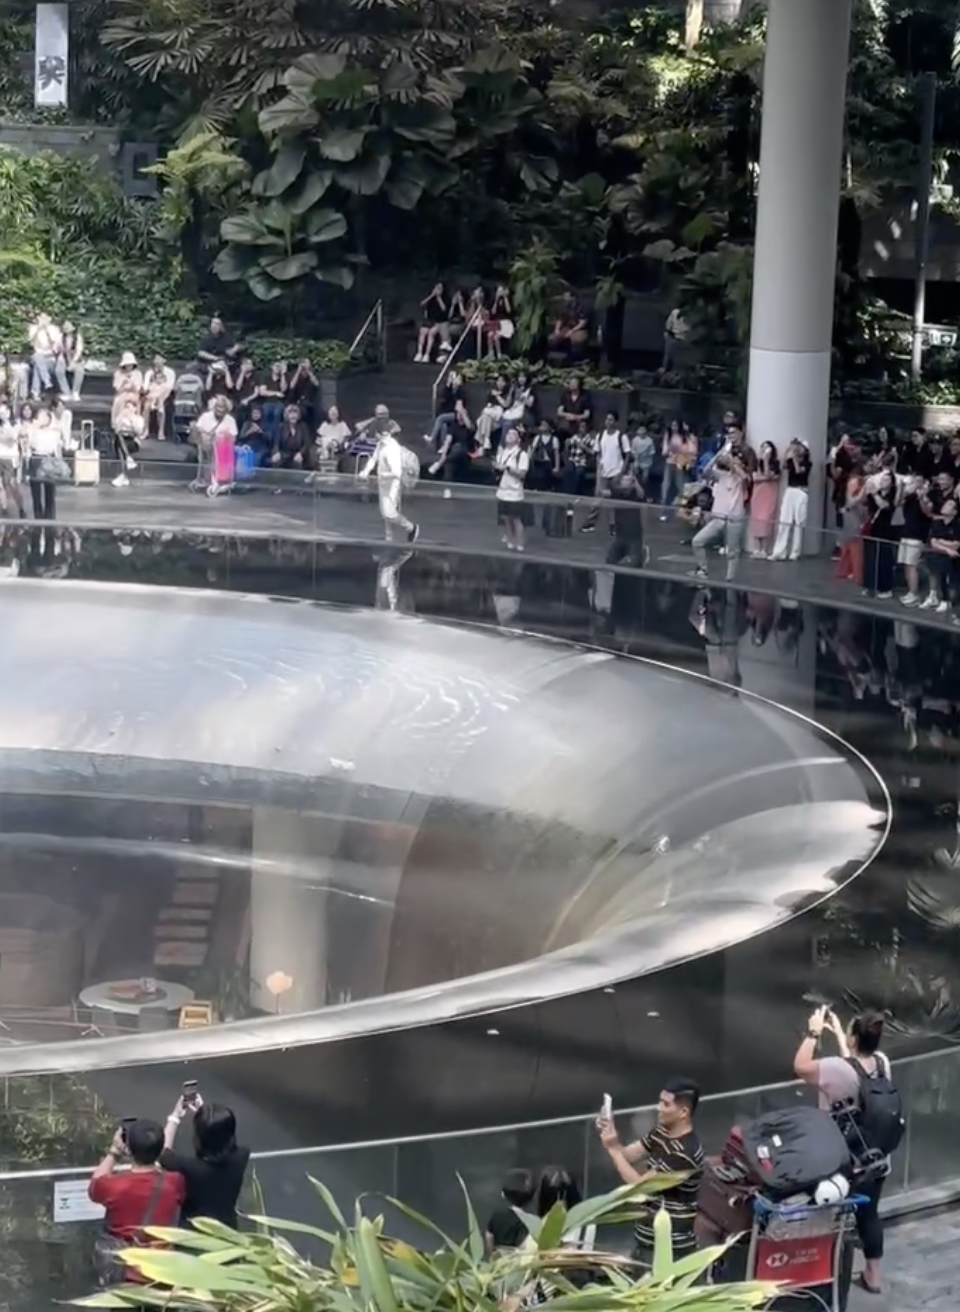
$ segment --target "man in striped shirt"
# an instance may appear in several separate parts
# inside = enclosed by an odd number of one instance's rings
[[[639,1199],[643,1211],[636,1223],[633,1259],[646,1268],[652,1267],[654,1240],[653,1221],[662,1203],[671,1217],[674,1258],[681,1258],[696,1249],[694,1229],[698,1193],[703,1173],[704,1152],[692,1123],[700,1095],[698,1086],[692,1080],[676,1079],[664,1085],[659,1097],[657,1126],[637,1143],[621,1145],[613,1120],[600,1119],[598,1125],[601,1141],[624,1184],[636,1184],[659,1175],[682,1174],[685,1178],[678,1184],[645,1200]]]

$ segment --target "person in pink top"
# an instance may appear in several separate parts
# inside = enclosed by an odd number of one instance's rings
[[[696,465],[698,454],[698,442],[687,426],[677,421],[672,421],[662,443],[662,454],[664,461],[663,482],[661,492],[661,504],[665,511],[674,502],[680,499]],[[660,518],[665,521],[669,517],[665,512]]]
[[[725,444],[704,473],[713,480],[713,501],[709,518],[693,539],[692,546],[697,565],[690,577],[708,578],[707,553],[711,547],[725,547],[727,580],[733,580],[736,576],[745,541],[753,469],[756,462],[740,428],[732,428]]]
[[[750,509],[749,528],[752,541],[751,554],[754,558],[765,559],[772,545],[776,529],[780,494],[781,468],[776,446],[767,440],[760,445],[757,467],[754,473]]]

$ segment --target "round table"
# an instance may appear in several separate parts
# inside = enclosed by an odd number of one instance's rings
[[[178,1013],[182,1007],[194,1001],[195,992],[182,984],[155,978],[156,993],[135,997],[115,997],[113,991],[119,987],[131,988],[141,982],[136,979],[111,981],[89,986],[80,992],[79,1001],[82,1006],[90,1009],[93,1013],[106,1012],[118,1020],[122,1017],[139,1019],[146,1013]]]

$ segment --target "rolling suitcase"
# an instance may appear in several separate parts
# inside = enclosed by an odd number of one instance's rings
[[[79,446],[74,455],[74,486],[98,486],[100,481],[100,454],[96,447],[93,420],[82,420]]]
[[[241,444],[235,447],[235,478],[237,482],[245,482],[255,477],[258,466],[257,454],[254,449],[247,445]]]

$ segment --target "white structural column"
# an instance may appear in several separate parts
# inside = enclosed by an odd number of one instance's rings
[[[251,928],[250,953],[251,1001],[262,1011],[290,1014],[319,1009],[327,1004],[327,893],[316,886],[322,882],[324,846],[320,823],[310,817],[267,807],[253,808],[252,849],[255,864],[251,879]],[[282,994],[272,993],[267,983],[285,975],[291,984]]]
[[[833,312],[846,86],[853,0],[770,0],[764,73],[758,211],[754,268],[747,418],[748,436],[755,450],[763,440],[773,441],[781,455],[792,436],[809,444],[816,474],[810,488],[810,525],[822,525],[830,382]]]

